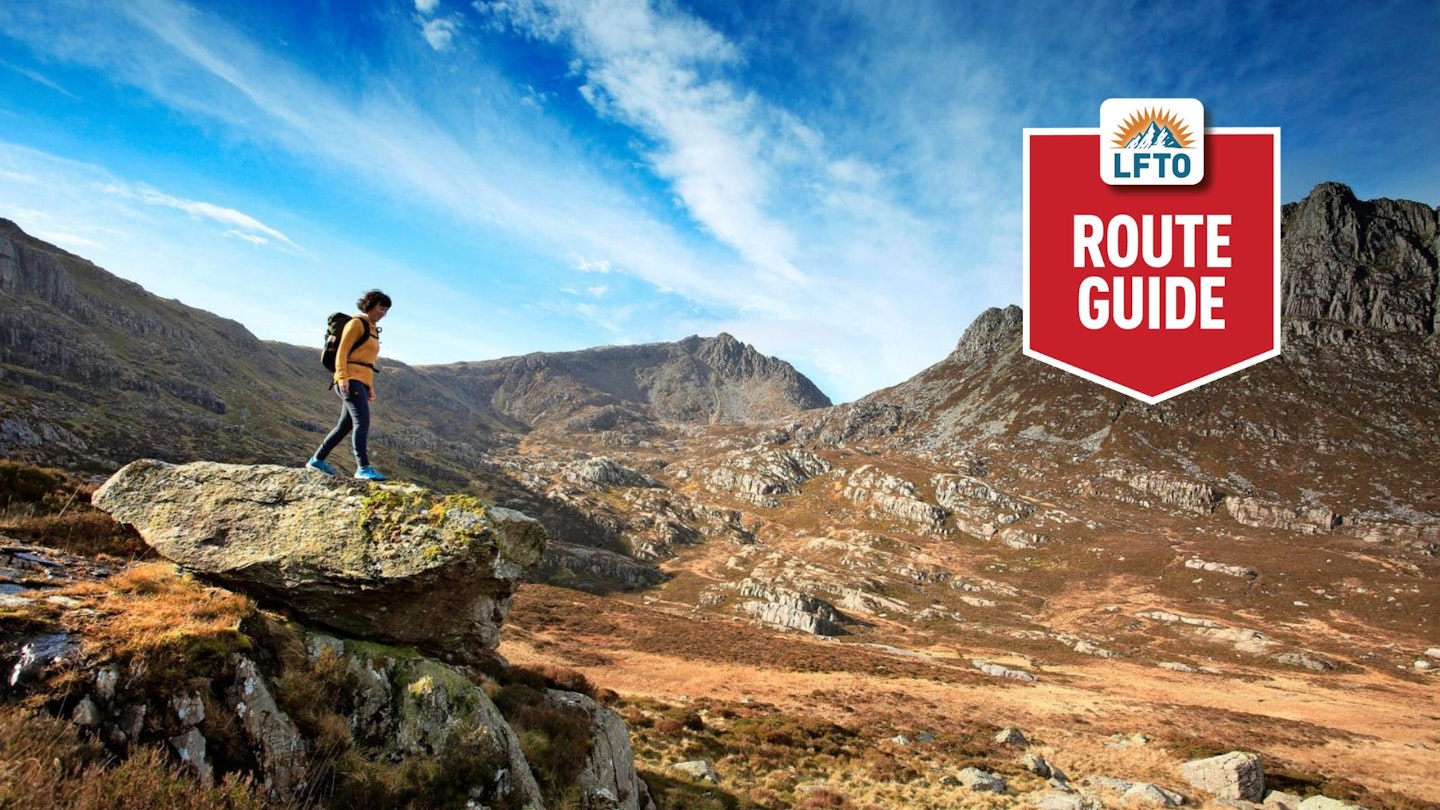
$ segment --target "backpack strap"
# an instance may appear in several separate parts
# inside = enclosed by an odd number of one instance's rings
[[[352,319],[361,321],[363,332],[362,336],[358,338],[347,353],[347,363],[351,363],[369,368],[373,371],[377,371],[376,367],[372,364],[359,361],[348,360],[348,353],[354,351],[372,337],[368,320],[362,317],[357,316]]]

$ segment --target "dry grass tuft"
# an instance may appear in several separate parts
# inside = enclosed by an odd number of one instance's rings
[[[39,810],[196,810],[208,809],[259,810],[278,807],[265,801],[263,794],[250,779],[225,780],[211,790],[178,773],[157,749],[145,749],[119,763],[110,759],[101,745],[80,740],[71,724],[13,706],[0,706],[0,807]]]
[[[90,498],[96,486],[73,478],[62,471],[0,459],[0,531],[38,544],[87,556],[106,555],[127,559],[138,558],[147,552],[147,547],[135,531],[115,521],[106,513],[91,506]]]
[[[207,587],[190,577],[182,575],[172,563],[157,562],[134,565],[101,583],[93,607],[105,617],[84,629],[87,643],[122,657],[145,654],[189,644],[212,642],[225,646],[249,646],[240,632],[241,622],[255,613],[256,607],[248,597],[225,590]],[[80,586],[80,592],[91,591],[93,587]]]

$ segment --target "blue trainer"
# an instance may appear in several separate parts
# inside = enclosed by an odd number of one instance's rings
[[[338,470],[326,461],[312,457],[307,462],[306,467],[330,476],[334,476],[338,474]]]
[[[373,481],[387,481],[386,477],[379,473],[371,466],[367,466],[369,465],[358,468],[354,475],[355,478]]]

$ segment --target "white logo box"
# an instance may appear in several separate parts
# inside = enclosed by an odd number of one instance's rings
[[[1108,185],[1153,186],[1182,186],[1199,184],[1205,175],[1205,114],[1202,102],[1192,98],[1112,98],[1103,102],[1100,111],[1100,175]]]

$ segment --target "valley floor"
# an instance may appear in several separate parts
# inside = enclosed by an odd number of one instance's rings
[[[996,649],[943,646],[913,651],[810,637],[737,621],[682,614],[636,602],[531,584],[520,590],[500,651],[515,664],[574,667],[603,689],[614,690],[628,710],[640,768],[673,777],[672,764],[699,757],[713,762],[721,791],[743,806],[772,806],[773,797],[800,797],[822,789],[851,803],[813,804],[828,807],[997,807],[1027,805],[1050,788],[1017,764],[1023,753],[1039,754],[1080,786],[1146,781],[1200,799],[1180,774],[1183,761],[1233,750],[1255,751],[1264,757],[1268,788],[1346,797],[1367,808],[1435,807],[1440,799],[1440,697],[1431,685],[1374,671],[1309,675],[1270,672],[1182,673],[1134,662],[1094,659],[1045,664]],[[967,766],[982,767],[1010,781],[1006,795],[976,794],[946,778]],[[1024,667],[1039,680],[1025,683],[985,675],[973,667],[972,659]],[[754,741],[743,720],[764,715],[785,732],[773,735],[788,752]],[[1030,741],[1026,751],[995,744],[992,737],[1004,727],[1018,727]],[[825,740],[837,736],[844,741],[832,751]]]

